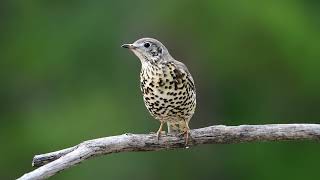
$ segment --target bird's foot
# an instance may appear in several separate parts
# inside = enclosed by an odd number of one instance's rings
[[[166,135],[166,131],[158,130],[156,134],[157,135],[157,139],[160,140],[160,136],[162,135]]]
[[[157,134],[157,138],[159,142],[159,140],[162,132],[162,130],[164,123],[162,120],[159,128],[156,134]]]
[[[191,138],[190,134],[190,130],[189,129],[179,134],[179,136],[184,136],[185,142],[185,146],[188,146],[189,138]]]

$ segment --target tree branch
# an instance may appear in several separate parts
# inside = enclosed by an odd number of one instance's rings
[[[121,152],[150,151],[166,150],[170,149],[185,148],[184,143],[184,138],[180,136],[168,135],[162,135],[159,142],[155,134],[122,134],[124,135],[113,136],[85,141],[76,146],[61,150],[45,154],[35,156],[33,160],[32,165],[39,168],[20,177],[19,180],[36,179],[42,179],[50,177],[61,171],[69,168],[87,159],[104,154],[108,154]],[[269,125],[251,125],[229,126],[220,125],[191,130],[191,139],[188,145],[193,146],[203,144],[225,144],[249,142],[274,141],[297,140],[309,140],[320,141],[320,124],[271,124]]]

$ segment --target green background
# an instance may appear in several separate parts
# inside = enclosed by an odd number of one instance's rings
[[[185,63],[193,75],[197,89],[197,111],[189,126],[196,128],[218,124],[230,125],[280,123],[319,123],[320,119],[320,61],[320,3],[316,0],[307,0],[229,1],[223,0],[209,1],[140,1],[91,1],[78,0],[32,1],[0,1],[0,143],[0,179],[14,179],[31,170],[32,155],[53,151],[71,146],[89,139],[126,133],[146,133],[157,130],[159,123],[150,116],[143,104],[139,86],[140,61],[131,53],[119,46],[124,43],[130,43],[141,37],[154,37],[163,42],[175,58]],[[89,160],[57,175],[51,179],[244,179],[288,179],[292,180],[309,179],[319,179],[320,144],[312,142],[275,142],[226,145],[204,145],[184,150],[154,152],[113,154]]]

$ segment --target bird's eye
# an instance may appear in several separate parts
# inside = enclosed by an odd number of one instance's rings
[[[144,46],[146,48],[150,47],[150,43],[145,43]]]

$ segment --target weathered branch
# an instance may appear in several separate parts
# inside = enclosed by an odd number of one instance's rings
[[[36,155],[33,160],[32,165],[39,168],[20,177],[21,180],[32,179],[42,179],[47,178],[61,171],[69,168],[87,159],[104,154],[123,152],[142,151],[155,151],[169,149],[185,148],[184,143],[184,138],[180,136],[168,135],[162,135],[159,141],[157,139],[155,134],[122,134],[124,135],[113,136],[90,140],[84,142],[76,146],[58,151],[40,155]],[[191,130],[191,139],[188,146],[193,146],[203,144],[224,144],[250,142],[273,141],[296,140],[320,140],[320,124],[272,124],[270,125],[252,125],[226,126],[220,125]]]

